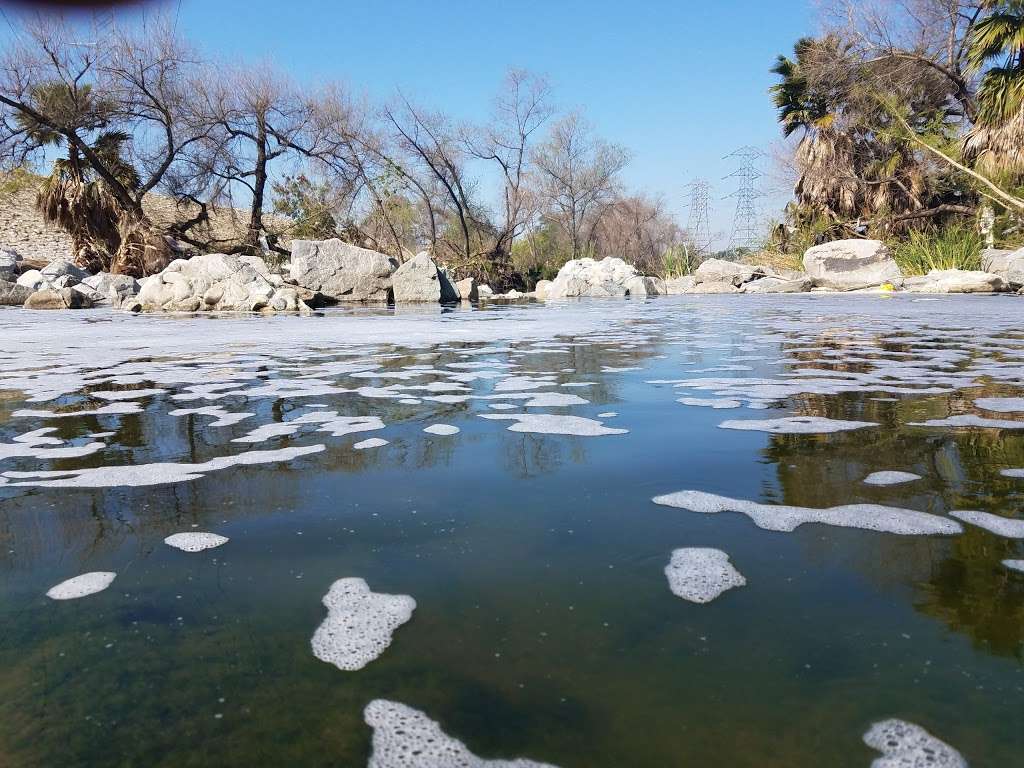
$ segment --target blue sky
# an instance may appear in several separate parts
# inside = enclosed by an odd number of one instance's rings
[[[507,68],[523,67],[550,77],[559,106],[583,108],[601,136],[629,147],[634,157],[625,177],[630,187],[664,195],[672,210],[685,217],[683,187],[692,177],[705,176],[715,185],[713,229],[729,230],[733,202],[721,199],[733,186],[722,179],[732,168],[720,158],[747,143],[769,149],[779,136],[766,90],[774,81],[768,71],[778,53],[791,50],[793,41],[815,28],[813,0],[676,0],[547,0],[488,1],[332,0],[173,0],[182,30],[203,47],[231,59],[271,60],[301,80],[338,80],[377,99],[387,99],[398,87],[418,101],[465,119],[483,118]],[[778,196],[765,203],[780,205]]]

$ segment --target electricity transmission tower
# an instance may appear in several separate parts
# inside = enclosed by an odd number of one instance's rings
[[[736,161],[740,167],[724,178],[738,180],[739,187],[724,199],[736,199],[736,205],[732,233],[728,246],[729,250],[744,249],[754,249],[761,245],[763,239],[756,202],[762,195],[758,182],[764,175],[758,166],[766,154],[756,147],[748,146],[739,149],[722,159]]]
[[[712,242],[712,234],[710,228],[710,219],[709,206],[711,190],[710,184],[704,179],[696,179],[683,189],[689,194],[688,215],[686,229],[688,235],[693,244],[693,252],[688,255],[688,260],[695,264],[700,262],[709,256]]]

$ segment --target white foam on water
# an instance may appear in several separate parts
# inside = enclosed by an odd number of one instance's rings
[[[52,418],[62,418],[92,416],[120,415],[140,413],[144,410],[139,402],[116,402],[94,409],[61,412],[45,410],[25,409],[15,411],[11,417],[27,417],[47,419]]]
[[[1000,471],[1000,475],[1009,478],[1019,479],[1024,478],[1024,469],[1018,468],[1013,468],[1011,469],[1005,469]]]
[[[865,744],[883,755],[873,761],[872,768],[967,768],[968,763],[957,750],[935,737],[918,725],[897,719],[891,719],[873,724],[863,738]]]
[[[194,553],[219,547],[227,543],[229,538],[221,535],[205,532],[183,532],[168,536],[163,541],[167,545],[185,552]]]
[[[403,398],[398,400],[399,404],[410,405],[418,405],[422,403],[422,400],[415,398]]]
[[[516,422],[508,427],[509,431],[529,433],[586,436],[596,436],[626,434],[630,430],[606,427],[599,421],[577,416],[550,414],[480,414],[481,418],[492,420],[508,420]]]
[[[781,505],[770,505],[697,491],[682,491],[656,497],[652,501],[657,504],[707,514],[734,512],[745,514],[761,529],[790,533],[804,523],[817,523],[839,527],[854,528],[903,535],[949,535],[962,533],[962,528],[958,523],[946,518],[919,511],[872,504],[854,504],[822,509]]]
[[[1020,412],[1024,412],[1024,398],[1000,397],[1002,398],[980,398],[975,401],[975,405],[984,410],[1001,413]]]
[[[912,473],[900,471],[879,471],[871,474],[864,479],[864,484],[879,486],[888,486],[902,484],[915,481],[922,479],[920,475]]]
[[[290,461],[299,457],[324,451],[324,444],[263,451],[253,451],[231,456],[218,457],[199,464],[179,463],[158,463],[134,465],[118,465],[62,471],[18,472],[5,472],[2,476],[11,486],[34,487],[93,488],[122,487],[140,487],[184,482],[202,478],[205,474],[237,466],[247,466]]]
[[[605,419],[610,418],[614,418],[618,416],[618,412],[605,412],[598,414],[598,418]]]
[[[126,390],[113,390],[95,391],[86,393],[88,396],[101,399],[109,402],[118,401],[133,400],[137,398],[153,396],[166,393],[167,389],[155,388],[148,389]]]
[[[356,443],[352,446],[356,450],[362,450],[380,447],[388,445],[390,441],[380,438],[370,438]]]
[[[821,417],[799,417],[782,417],[774,419],[756,420],[731,420],[720,423],[719,427],[723,429],[753,431],[760,431],[775,434],[822,434],[856,430],[878,426],[875,422],[837,420]]]
[[[379,699],[371,702],[364,710],[364,721],[373,729],[372,752],[366,768],[557,768],[552,765],[520,758],[511,760],[486,760],[478,757],[469,750],[464,743],[444,733],[439,725],[422,712],[400,703]]]
[[[967,427],[1009,429],[1024,429],[1024,421],[1019,421],[996,419],[990,419],[971,414],[960,414],[941,419],[935,419],[922,422],[910,422],[909,426],[932,427],[945,427],[962,428]]]
[[[495,403],[493,404],[489,404],[488,408],[501,411],[508,410],[514,410],[520,406],[508,403]]]
[[[589,404],[589,401],[576,395],[556,392],[537,393],[524,403],[524,407],[564,407]]]
[[[969,511],[950,511],[950,516],[975,526],[979,527],[999,536],[1007,538],[1024,539],[1024,519],[1014,519],[980,511],[967,510]]]
[[[334,582],[322,601],[329,613],[311,638],[312,651],[316,657],[345,671],[355,671],[361,669],[381,655],[391,643],[393,633],[397,628],[411,619],[417,603],[411,596],[374,593],[362,578],[343,578]]]
[[[445,436],[453,435],[460,432],[459,428],[451,425],[443,424],[433,424],[423,429],[423,432],[434,435]]]
[[[46,596],[54,600],[66,600],[82,598],[102,591],[108,588],[116,577],[116,573],[110,572],[90,572],[66,580],[56,585],[46,592]]]
[[[702,398],[684,397],[676,400],[681,404],[694,407],[707,407],[715,409],[731,409],[740,408],[742,404],[739,400],[724,398]]]
[[[1015,560],[1011,559],[1002,561],[1002,564],[1009,569],[1020,572],[1024,573],[1024,560]]]
[[[702,604],[709,603],[728,590],[746,585],[746,579],[729,561],[729,555],[721,550],[710,548],[681,548],[673,551],[670,562],[664,569],[671,591],[677,596],[691,602]]]
[[[13,458],[61,459],[72,458],[78,458],[91,455],[104,448],[105,444],[101,442],[94,442],[79,446],[64,446],[63,441],[58,438],[47,436],[57,429],[52,427],[30,431],[14,437],[11,443],[0,443],[0,461]],[[61,446],[59,447],[44,447],[46,446]]]
[[[209,426],[214,427],[226,427],[231,426],[256,415],[254,413],[244,412],[230,412],[219,406],[207,406],[194,408],[178,409],[170,411],[168,415],[175,416],[202,415],[214,418],[215,420],[211,422]]]
[[[293,435],[303,427],[314,425],[318,428],[314,431],[328,433],[335,437],[340,437],[350,434],[383,429],[385,425],[379,417],[373,416],[339,416],[335,411],[315,411],[284,422],[271,423],[255,428],[246,435],[231,441],[235,443],[256,443],[263,442],[272,438]]]

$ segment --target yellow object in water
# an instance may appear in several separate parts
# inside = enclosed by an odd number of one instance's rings
[[[895,286],[891,283],[887,282],[880,285],[880,290],[885,293],[895,292]]]

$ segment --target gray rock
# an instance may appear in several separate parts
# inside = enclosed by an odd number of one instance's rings
[[[125,298],[136,296],[141,289],[140,283],[130,276],[102,272],[91,276],[82,281],[82,285],[92,290],[101,297],[101,301],[108,302],[115,306],[120,306]]]
[[[15,251],[4,248],[0,248],[0,281],[12,282],[16,282],[19,275],[19,263],[22,259]]]
[[[34,291],[38,290],[48,282],[39,270],[28,270],[20,275],[15,282],[21,286],[26,287]]]
[[[412,303],[416,302],[447,303],[459,300],[459,293],[444,274],[426,253],[421,253],[400,266],[392,277],[393,294],[395,303]]]
[[[269,272],[258,257],[239,257],[222,254],[206,254],[187,260],[175,260],[162,272],[147,279],[136,297],[128,295],[122,299],[121,307],[130,311],[164,311],[187,312],[210,311],[250,312],[308,312],[309,308],[302,300],[297,289],[290,286],[279,288],[268,279]]]
[[[763,268],[720,259],[708,259],[701,264],[694,273],[695,283],[716,283],[721,282],[730,284],[737,287],[763,276],[766,274]]]
[[[534,290],[535,297],[540,300],[545,300],[548,298],[552,282],[549,280],[541,280],[536,283]]]
[[[730,294],[739,293],[740,289],[735,286],[730,282],[720,281],[722,282],[711,282],[697,283],[686,293],[693,294]]]
[[[813,279],[803,274],[800,278],[790,279],[779,277],[767,277],[745,284],[742,289],[743,293],[757,294],[776,293],[797,293],[810,291],[813,286]]]
[[[490,298],[494,295],[493,291],[488,284],[479,284],[477,287],[478,298],[482,299]]]
[[[688,275],[670,279],[665,281],[665,286],[667,295],[680,295],[692,292],[697,280],[691,275]]]
[[[69,288],[54,289],[49,287],[31,294],[24,303],[25,309],[46,310],[84,309],[92,306],[90,299],[82,293]]]
[[[638,276],[629,279],[625,283],[626,295],[632,297],[642,297],[667,295],[667,288],[664,281],[660,278],[654,277],[642,277]]]
[[[871,287],[891,283],[898,287],[902,282],[902,272],[883,243],[876,240],[841,240],[810,248],[803,257],[804,266],[808,275],[814,280],[815,286],[845,291]]]
[[[907,278],[904,282],[904,289],[909,292],[918,293],[990,293],[1008,291],[1011,285],[1001,276],[984,271],[932,270],[927,275]]]
[[[1000,276],[1014,289],[1024,286],[1024,248],[1015,251],[992,249],[988,249],[982,252],[981,267],[983,271]]]
[[[335,302],[388,302],[392,293],[392,276],[398,266],[397,261],[383,254],[348,244],[336,239],[320,241],[293,240],[289,276],[296,285],[323,295]]]
[[[41,271],[42,276],[50,282],[55,282],[58,278],[67,277],[72,279],[76,283],[81,282],[89,276],[89,272],[77,266],[71,261],[64,259],[59,259],[52,262],[45,267]]]
[[[474,278],[470,277],[457,282],[455,287],[462,301],[469,301],[473,302],[478,301],[479,297],[478,288]]]
[[[0,280],[0,306],[23,306],[29,297],[34,291],[29,288],[10,281]]]

